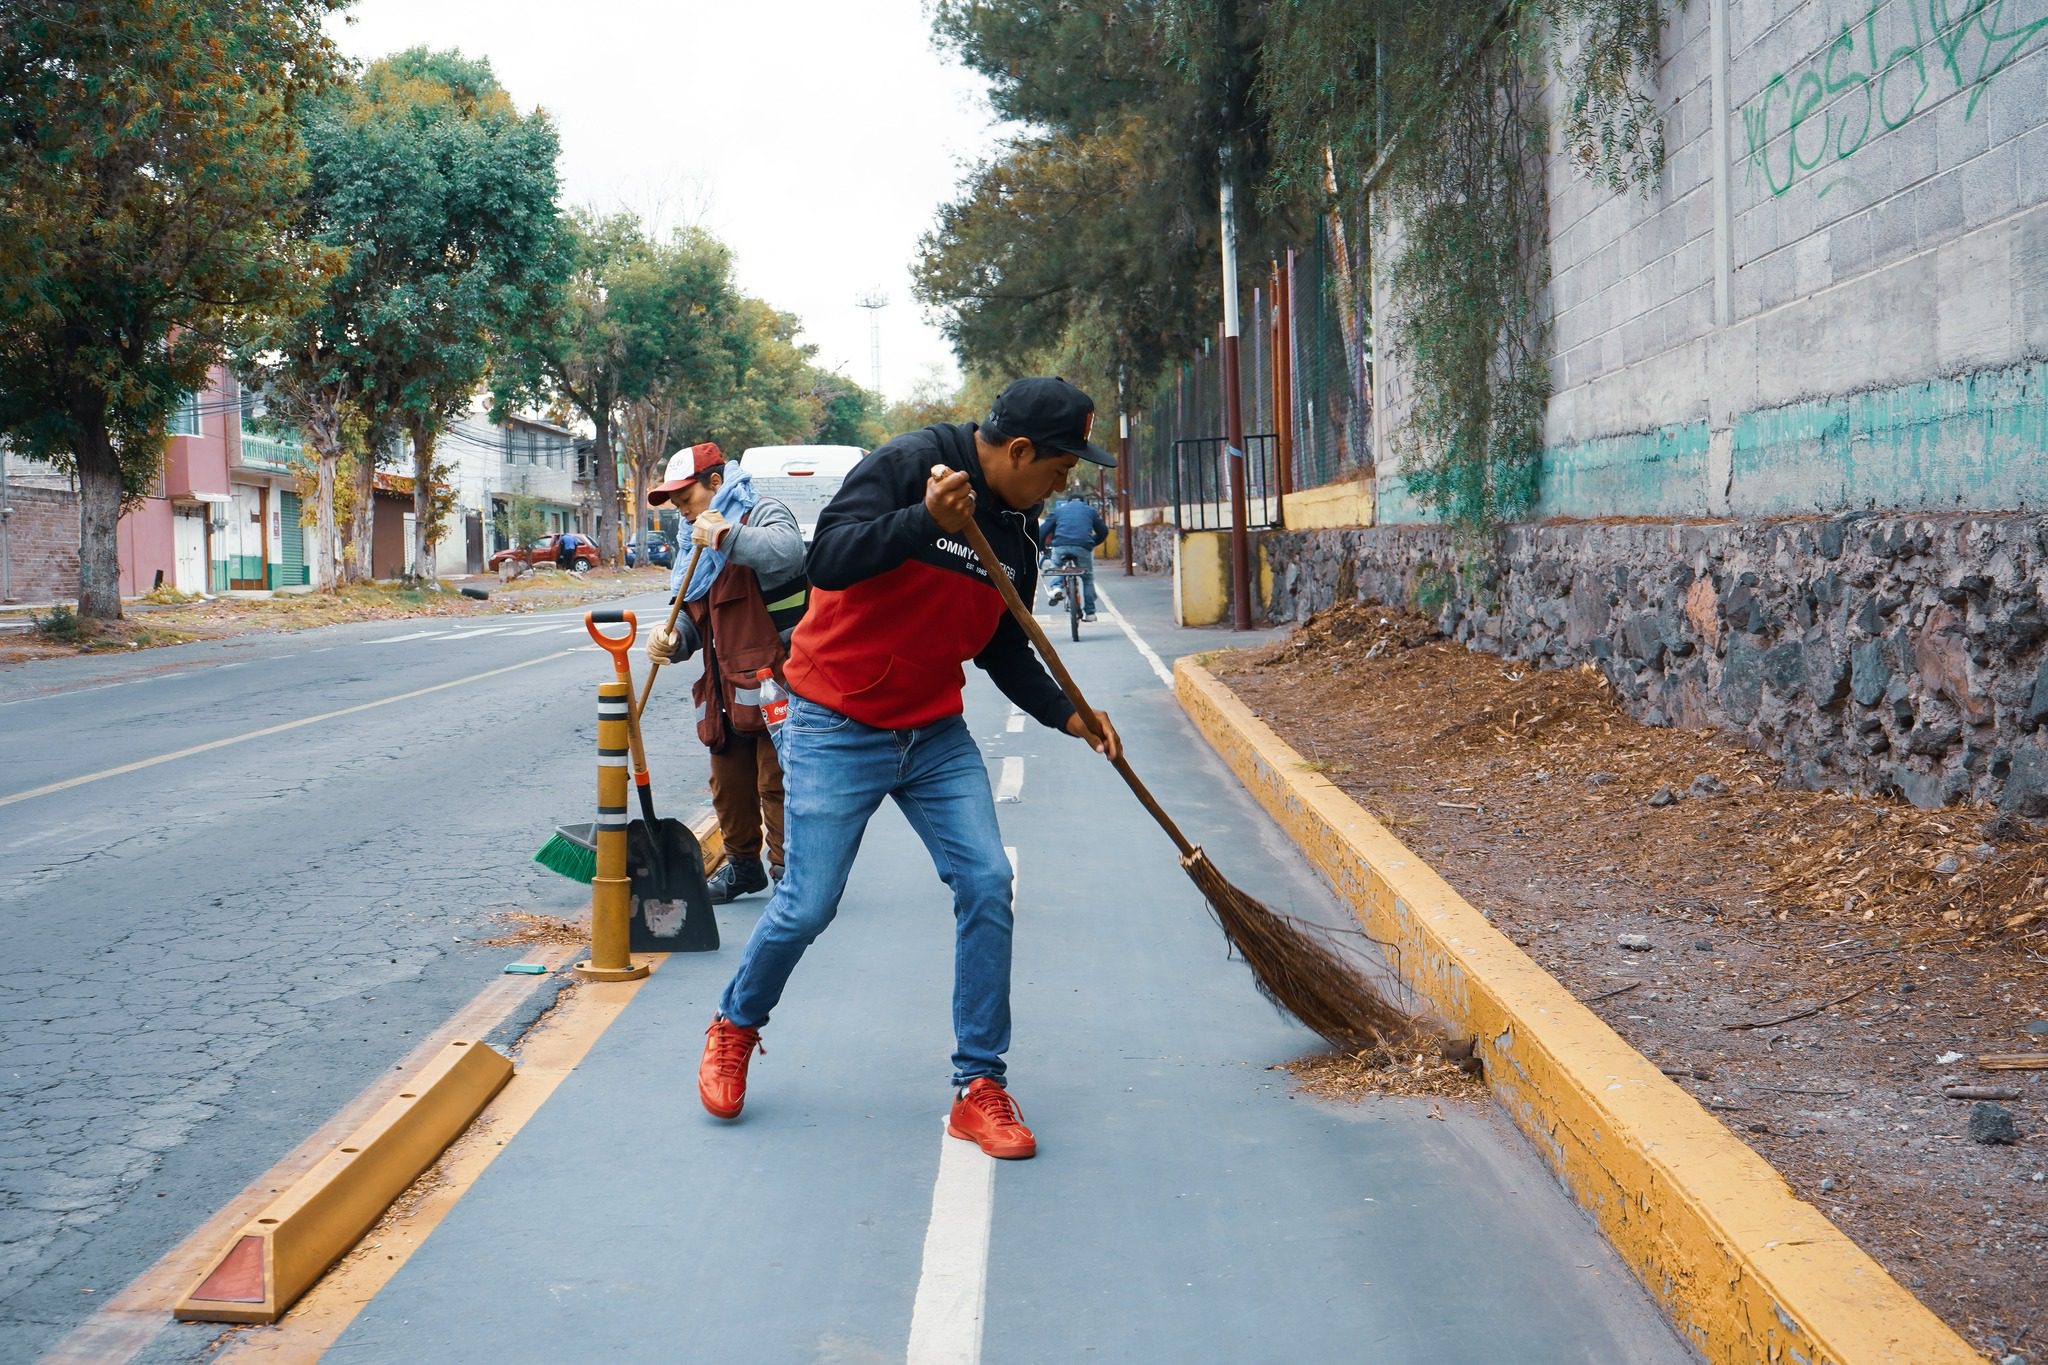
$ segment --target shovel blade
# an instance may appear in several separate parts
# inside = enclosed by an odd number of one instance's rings
[[[692,830],[680,820],[661,818],[650,828],[644,820],[633,820],[628,827],[628,872],[631,883],[632,913],[629,947],[632,952],[705,952],[719,949],[718,931],[706,881],[701,848]]]

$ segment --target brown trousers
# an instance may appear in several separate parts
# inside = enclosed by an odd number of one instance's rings
[[[767,863],[777,870],[783,866],[784,797],[783,778],[773,741],[765,734],[732,732],[723,750],[710,755],[710,789],[726,853],[733,858],[761,858],[765,825]]]

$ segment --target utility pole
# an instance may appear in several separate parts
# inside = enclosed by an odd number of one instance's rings
[[[881,342],[879,324],[879,313],[889,305],[888,294],[877,287],[858,296],[855,301],[857,306],[868,311],[870,316],[871,348],[871,388],[879,400],[882,395],[881,362]]]
[[[8,503],[7,474],[8,448],[4,442],[0,442],[0,602],[10,602],[14,600],[11,582],[11,557],[8,525],[12,510]]]
[[[1119,496],[1122,526],[1120,540],[1125,577],[1134,575],[1131,510],[1131,431],[1128,386],[1121,368],[1118,377],[1119,447]]]
[[[1220,195],[1221,239],[1224,314],[1222,348],[1226,418],[1225,470],[1229,481],[1232,618],[1232,628],[1245,631],[1252,627],[1251,613],[1245,443],[1240,390],[1238,292],[1233,182],[1230,162],[1226,152]]]

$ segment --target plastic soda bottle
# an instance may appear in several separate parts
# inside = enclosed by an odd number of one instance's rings
[[[761,701],[760,709],[770,734],[778,730],[786,720],[788,712],[788,695],[775,681],[772,668],[764,667],[757,672],[757,679]]]

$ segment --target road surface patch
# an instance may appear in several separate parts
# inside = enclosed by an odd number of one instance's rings
[[[1177,663],[1177,695],[1196,727],[1348,904],[1370,935],[1393,946],[1389,956],[1406,982],[1454,1027],[1477,1037],[1490,1089],[1687,1339],[1715,1362],[1801,1360],[1816,1365],[1960,1365],[1982,1358],[1812,1206],[1796,1198],[1777,1172],[1517,948],[1439,876],[1273,732],[1206,670],[1184,658]]]

